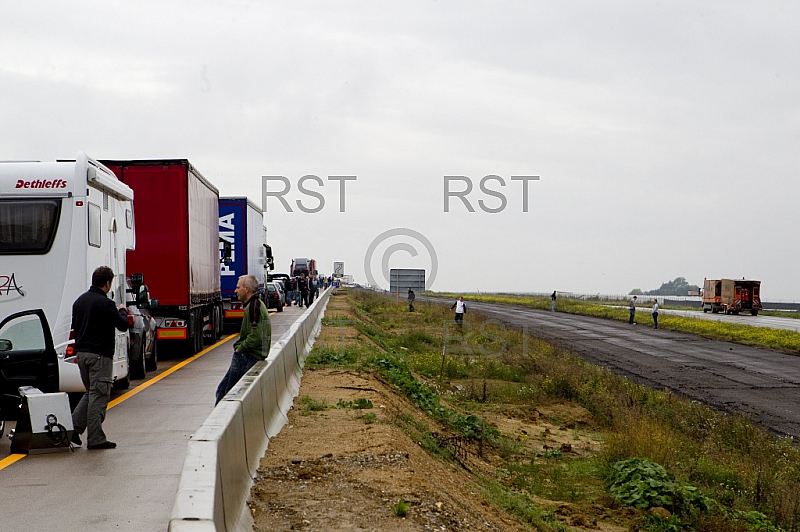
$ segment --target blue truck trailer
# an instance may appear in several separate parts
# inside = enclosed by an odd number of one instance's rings
[[[260,293],[265,291],[265,266],[268,266],[268,254],[264,236],[263,213],[258,206],[246,197],[219,197],[219,222],[220,254],[221,258],[224,242],[231,243],[231,258],[220,264],[221,294],[223,302],[223,324],[226,330],[239,330],[244,313],[243,304],[236,298],[235,289],[239,276],[253,274],[258,280]]]

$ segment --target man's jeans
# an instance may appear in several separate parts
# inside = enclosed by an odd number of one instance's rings
[[[248,370],[252,368],[256,362],[256,359],[246,354],[242,354],[234,351],[229,369],[218,386],[216,393],[216,403],[219,403],[225,395],[226,395]]]

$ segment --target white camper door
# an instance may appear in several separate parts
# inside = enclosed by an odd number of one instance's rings
[[[126,286],[125,243],[126,239],[120,234],[120,230],[124,230],[124,209],[120,205],[118,201],[109,198],[109,213],[110,217],[108,226],[109,240],[111,244],[110,255],[110,266],[116,275],[112,288],[113,294],[110,294],[116,305],[123,304],[127,301],[125,292]],[[118,379],[128,377],[128,332],[116,330],[116,345],[114,361],[114,376]],[[120,228],[120,221],[123,225]],[[121,220],[119,215],[123,216]]]

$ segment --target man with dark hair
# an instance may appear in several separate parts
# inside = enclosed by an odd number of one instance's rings
[[[128,313],[123,303],[116,307],[113,301],[107,297],[114,279],[114,272],[108,266],[101,266],[94,270],[92,277],[92,286],[74,302],[72,309],[72,328],[75,334],[75,349],[80,373],[86,392],[72,413],[74,429],[72,442],[77,445],[83,444],[79,436],[88,428],[88,449],[112,449],[116,447],[115,442],[108,441],[102,427],[106,412],[112,385],[112,373],[116,339],[114,329],[124,331],[128,329]]]
[[[234,351],[229,369],[216,389],[216,403],[220,402],[227,393],[256,362],[267,359],[271,345],[271,325],[267,308],[258,295],[258,280],[252,275],[243,275],[238,279],[235,291],[237,296],[241,302],[245,303],[244,313],[239,338],[234,345]]]

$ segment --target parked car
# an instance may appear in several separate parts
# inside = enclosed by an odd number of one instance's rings
[[[155,320],[150,313],[149,308],[157,306],[157,300],[150,300],[148,290],[145,285],[138,285],[138,289],[134,289],[130,279],[126,279],[129,294],[127,305],[129,326],[128,351],[131,378],[138,379],[143,379],[148,371],[156,371],[158,362],[157,353],[156,331],[157,325]],[[131,297],[134,293],[137,297]]]
[[[267,276],[269,282],[275,282],[279,284],[283,291],[285,296],[288,294],[290,279],[289,275],[284,273],[271,273]]]
[[[285,305],[285,294],[281,286],[276,282],[269,282],[266,284],[267,290],[267,299],[266,304],[268,309],[275,308],[278,312],[282,312]]]

